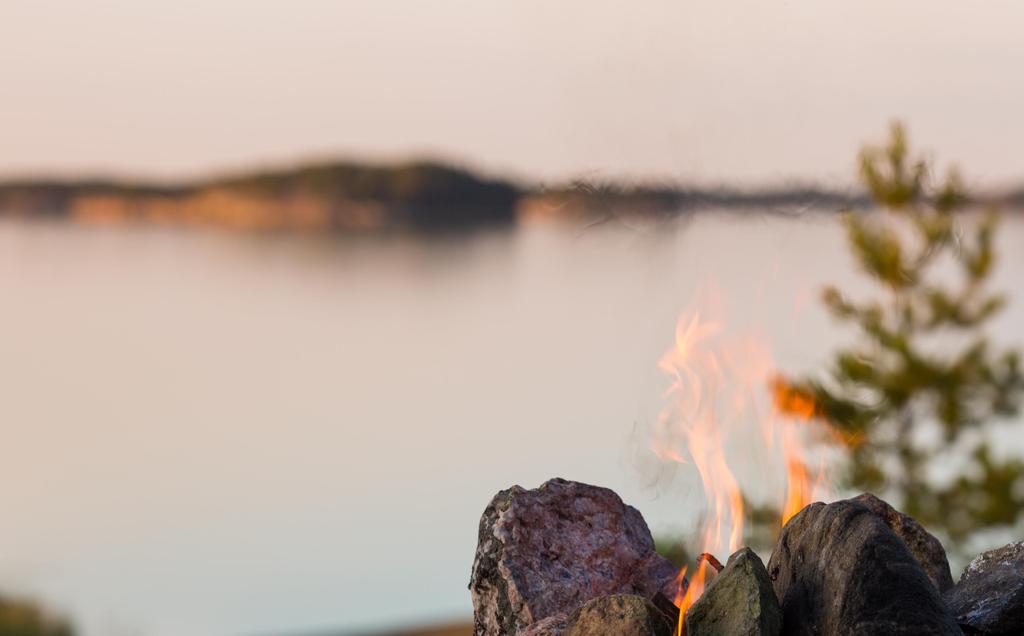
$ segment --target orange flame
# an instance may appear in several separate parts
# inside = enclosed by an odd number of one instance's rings
[[[677,325],[675,346],[661,358],[659,367],[673,379],[668,392],[670,402],[659,418],[659,439],[655,440],[654,450],[661,458],[684,463],[685,457],[676,446],[681,443],[698,471],[711,509],[702,532],[702,551],[719,552],[727,546],[730,552],[739,547],[743,529],[743,500],[739,485],[726,460],[723,432],[719,419],[721,397],[719,393],[725,383],[726,366],[719,350],[712,346],[712,340],[722,330],[718,324],[702,321],[698,313],[690,319],[681,319]],[[686,568],[681,571],[677,583],[676,605],[681,609],[676,634],[681,634],[686,611],[704,591],[706,566],[699,566],[692,580],[684,588]],[[729,537],[723,546],[723,533]]]
[[[782,527],[796,514],[813,501],[812,478],[805,464],[792,456],[786,458],[787,488],[786,499],[782,510],[781,523]],[[787,449],[787,456],[793,451]]]
[[[723,324],[702,319],[699,313],[681,316],[677,324],[674,345],[659,361],[659,367],[672,380],[666,394],[668,403],[659,416],[652,449],[659,458],[678,463],[692,463],[700,476],[709,510],[700,532],[700,551],[727,556],[739,548],[743,539],[744,501],[739,483],[726,458],[726,439],[733,430],[746,424],[760,428],[760,436],[747,429],[737,431],[747,445],[761,439],[765,451],[774,449],[776,438],[786,477],[786,493],[781,515],[783,524],[808,504],[825,485],[826,477],[823,465],[816,471],[809,470],[802,435],[818,412],[812,396],[793,388],[780,378],[774,376],[772,356],[765,339],[751,337],[725,338]],[[688,569],[683,566],[677,579],[677,592],[674,602],[680,610],[677,636],[682,634],[686,610],[704,593],[708,565],[701,563],[688,583],[685,577]],[[758,405],[770,400],[774,410],[759,414]]]
[[[687,566],[682,567],[676,580],[677,592],[673,602],[679,609],[679,616],[674,636],[685,636],[685,613],[703,593],[706,586],[706,575],[709,565],[703,562],[698,565],[695,573],[691,580],[687,581],[685,575],[688,570]]]
[[[804,461],[807,454],[800,436],[792,420],[780,427],[783,457],[787,476],[787,490],[786,499],[782,509],[781,525],[785,525],[793,516],[813,501],[815,491],[825,488],[826,474],[822,465],[813,476]],[[774,376],[770,381],[776,411],[793,419],[797,423],[811,421],[819,412],[812,395],[805,391],[795,388],[779,376]]]
[[[688,321],[681,319],[677,326],[675,347],[662,357],[659,367],[674,379],[667,393],[673,399],[661,415],[660,427],[670,432],[667,442],[682,441],[701,478],[708,501],[712,504],[713,511],[702,533],[705,551],[720,550],[722,529],[728,528],[728,549],[733,550],[740,546],[743,524],[743,499],[738,483],[726,461],[723,431],[718,419],[718,393],[724,381],[724,368],[720,352],[708,344],[722,329],[717,323],[702,322],[698,313]],[[685,463],[684,456],[670,445],[656,444],[655,449],[661,457]]]
[[[685,597],[689,585],[685,576],[688,570],[687,566],[683,564],[675,580],[676,588],[676,594],[672,602],[678,607],[681,606]]]
[[[808,393],[790,385],[782,376],[775,375],[770,381],[775,407],[779,413],[792,416],[805,421],[810,419],[816,415],[817,409],[813,396]]]

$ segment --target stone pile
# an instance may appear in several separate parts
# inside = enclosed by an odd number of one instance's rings
[[[829,504],[813,503],[792,518],[783,529],[767,567],[754,552],[746,548],[731,556],[684,618],[686,636],[876,636],[960,635],[1008,636],[1024,634],[1024,541],[982,554],[970,564],[955,586],[942,544],[915,521],[871,494]],[[640,513],[607,489],[555,478],[532,491],[516,486],[498,493],[483,512],[470,584],[474,608],[474,629],[476,636],[670,636],[676,633],[678,613],[670,600],[677,590],[676,569],[655,552],[653,539]]]

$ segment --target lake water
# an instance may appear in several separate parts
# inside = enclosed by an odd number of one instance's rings
[[[816,290],[828,280],[861,290],[835,215],[791,217],[751,213],[700,215],[659,225],[604,224],[588,228],[525,227],[509,232],[454,237],[369,237],[333,239],[254,236],[141,227],[95,227],[42,223],[0,222],[0,589],[32,595],[70,614],[89,636],[197,636],[292,633],[330,629],[362,630],[469,616],[467,585],[480,513],[494,492],[513,484],[532,487],[555,475],[610,486],[642,511],[656,532],[690,529],[703,503],[698,480],[683,466],[673,481],[651,486],[637,452],[637,435],[655,420],[665,383],[655,363],[672,342],[675,320],[710,288],[719,290],[733,327],[758,331],[770,340],[779,368],[794,372],[816,370],[844,336],[818,306]],[[1024,312],[1024,218],[1005,219],[997,281],[1016,300],[992,325],[999,342],[1021,346]],[[753,474],[765,491],[780,488],[778,474]]]

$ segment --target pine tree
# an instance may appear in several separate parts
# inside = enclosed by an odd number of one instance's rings
[[[849,460],[842,478],[844,487],[875,492],[930,527],[959,542],[975,530],[1015,524],[1024,508],[1024,461],[995,454],[987,436],[994,421],[1017,414],[1024,386],[1018,351],[993,351],[983,327],[1005,305],[1005,297],[986,289],[995,261],[994,237],[998,220],[996,213],[981,214],[967,210],[969,203],[955,169],[937,187],[930,187],[927,163],[910,158],[904,129],[896,123],[886,147],[864,149],[860,158],[860,178],[881,211],[844,214],[844,223],[850,248],[861,269],[873,280],[879,292],[874,299],[852,300],[832,286],[823,291],[823,300],[830,313],[841,323],[853,325],[859,335],[854,345],[837,352],[825,377],[782,380],[782,405],[813,398],[818,416],[827,421],[849,449]]]

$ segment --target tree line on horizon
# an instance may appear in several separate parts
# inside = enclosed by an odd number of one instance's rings
[[[271,229],[292,228],[347,230],[404,227],[415,229],[453,229],[511,225],[526,212],[538,212],[541,217],[588,221],[603,217],[642,215],[666,216],[704,209],[752,209],[787,213],[871,207],[872,200],[867,190],[842,190],[810,185],[782,184],[772,187],[696,186],[674,183],[578,182],[541,186],[480,175],[464,168],[433,161],[377,164],[348,161],[330,161],[283,168],[255,170],[176,184],[108,179],[28,179],[0,181],[0,216],[75,218],[83,220],[138,220],[181,221]],[[985,197],[984,201],[998,198],[1009,207],[1024,206],[1024,186],[1013,192]]]

